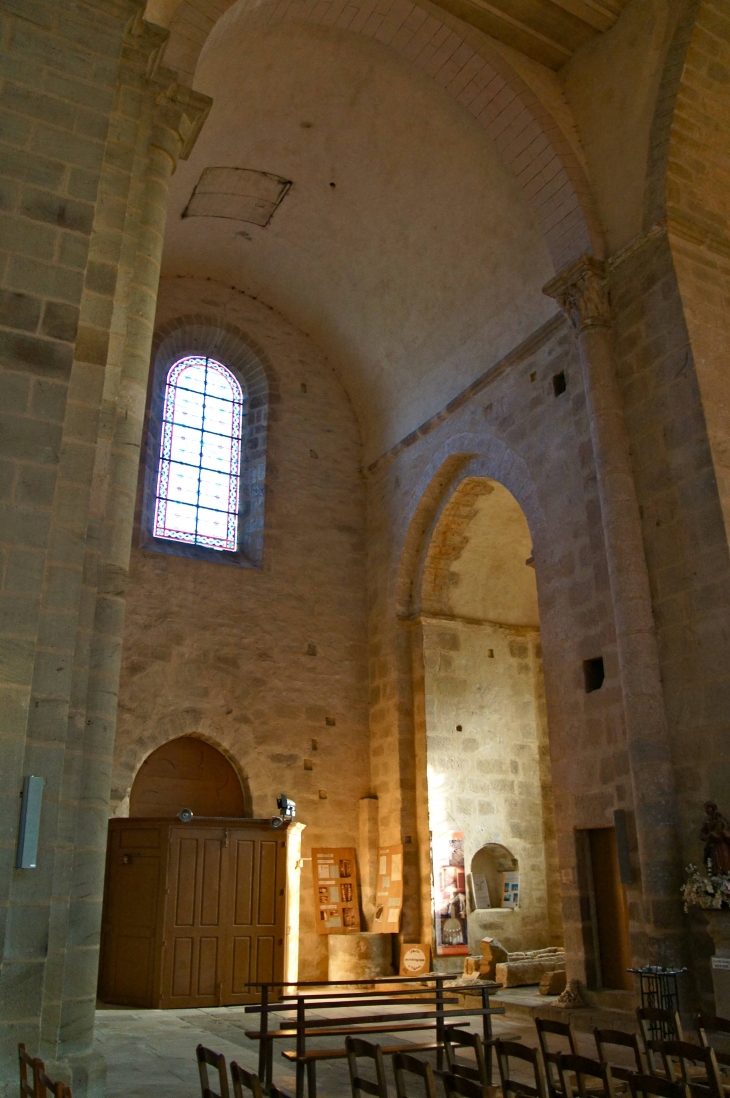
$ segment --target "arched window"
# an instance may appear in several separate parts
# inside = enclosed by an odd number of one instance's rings
[[[157,537],[222,551],[236,552],[238,546],[239,488],[244,402],[243,390],[232,372],[215,359],[190,354],[174,363],[167,374],[164,398],[153,534]]]
[[[263,561],[268,413],[270,399],[279,399],[275,375],[264,351],[236,327],[195,314],[170,321],[155,331],[147,413],[147,431],[141,471],[140,547],[146,550],[234,567],[261,568]]]

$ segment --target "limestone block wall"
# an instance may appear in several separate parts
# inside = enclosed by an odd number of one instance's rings
[[[467,873],[473,856],[486,843],[502,844],[519,860],[520,906],[516,909],[499,909],[500,896],[490,896],[493,908],[472,911],[469,916],[469,942],[472,952],[479,953],[479,940],[486,935],[498,938],[509,950],[536,949],[562,942],[552,802],[544,803],[542,790],[550,788],[549,762],[546,758],[547,734],[540,705],[542,666],[539,632],[485,623],[479,624],[422,617],[427,735],[429,822],[432,836],[455,830],[463,830]],[[545,846],[552,847],[549,866]]]
[[[372,765],[374,790],[381,799],[381,841],[392,842],[400,834],[417,834],[419,848],[410,857],[412,881],[428,880],[428,826],[416,809],[425,781],[425,756],[420,749],[424,719],[410,617],[416,610],[418,571],[438,509],[464,476],[486,475],[507,487],[524,510],[533,540],[544,664],[546,712],[555,803],[555,824],[560,866],[565,942],[570,973],[592,982],[589,912],[580,873],[576,829],[612,826],[614,808],[632,809],[632,793],[626,751],[612,616],[587,418],[573,336],[557,318],[482,380],[481,384],[368,469],[369,531]],[[424,895],[419,909],[406,914],[406,931],[430,940],[430,895]],[[603,655],[606,677],[601,690],[585,693],[582,661]],[[553,376],[564,371],[567,389],[556,397]]]
[[[353,412],[333,370],[312,342],[273,311],[240,293],[209,281],[162,279],[156,324],[163,325],[192,312],[225,321],[249,336],[264,352],[275,376],[270,397],[263,568],[232,567],[140,549],[138,524],[132,556],[123,648],[118,727],[112,784],[112,811],[126,815],[133,776],[150,750],[179,735],[200,735],[220,748],[235,762],[249,789],[254,816],[272,816],[277,795],[283,792],[297,801],[298,820],[304,823],[300,957],[300,978],[326,977],[326,939],[315,936],[309,853],[314,844],[358,845],[358,800],[369,792],[364,531],[364,490],[360,466],[360,439]]]
[[[730,763],[727,750],[730,706],[730,643],[727,632],[727,616],[730,603],[730,561],[717,472],[707,431],[702,389],[694,368],[694,349],[684,321],[675,271],[666,234],[654,235],[613,269],[612,282],[619,373],[632,440],[635,477],[642,515],[677,792],[681,866],[701,858],[700,829],[704,799],[713,799],[729,811]],[[705,962],[694,966],[701,994],[711,996],[710,971],[706,960],[712,950],[701,917],[687,920],[687,928],[696,924],[692,945],[695,957]]]

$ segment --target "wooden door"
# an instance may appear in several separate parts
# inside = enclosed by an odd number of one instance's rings
[[[245,985],[250,981],[283,979],[286,863],[286,832],[260,827],[225,828],[182,825],[170,828],[170,852],[168,868],[161,1007],[200,1007],[256,1001],[257,994]]]
[[[161,1007],[198,1007],[221,1005],[220,975],[221,959],[226,935],[226,909],[224,851],[227,833],[223,828],[191,827],[171,827],[167,882],[167,899],[165,915]]]
[[[167,827],[161,824],[136,823],[133,827],[128,820],[111,820],[109,830],[100,958],[99,995],[103,1002],[130,1006],[151,1007],[156,1005],[156,988],[162,939],[160,926],[164,902],[164,861],[166,854]]]
[[[283,979],[286,902],[286,836],[282,831],[269,829],[236,830],[231,830],[229,848],[230,914],[232,931],[223,961],[222,984],[223,1003],[232,1004],[256,1001],[258,994],[245,986],[249,982],[263,982]]]
[[[633,979],[627,970],[631,964],[628,912],[625,889],[620,879],[615,830],[611,828],[594,829],[588,832],[594,896],[601,978],[602,986],[607,989],[633,990]]]

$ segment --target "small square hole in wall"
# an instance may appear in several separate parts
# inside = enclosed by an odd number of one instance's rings
[[[535,382],[537,375],[536,371],[534,371],[530,373],[530,382],[533,383]]]
[[[586,693],[592,692],[601,688],[605,677],[603,657],[597,657],[583,661],[583,668],[585,688]]]
[[[567,385],[566,379],[564,371],[561,371],[554,375],[552,379],[555,398],[561,395],[566,391]]]
[[[326,717],[325,720],[326,726],[332,727],[336,726],[336,719],[332,717]]]

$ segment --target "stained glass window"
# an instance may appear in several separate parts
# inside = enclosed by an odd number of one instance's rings
[[[244,396],[238,381],[224,365],[209,357],[190,355],[174,363],[168,372],[164,398],[160,454],[155,505],[154,536],[223,551],[236,551],[238,547],[238,504]]]

